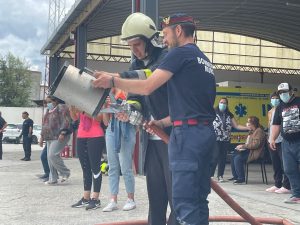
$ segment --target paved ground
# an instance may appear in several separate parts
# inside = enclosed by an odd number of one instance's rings
[[[4,152],[3,159],[0,163],[0,225],[88,225],[99,224],[107,222],[146,219],[148,208],[145,180],[145,176],[136,176],[136,198],[137,208],[132,211],[126,212],[119,210],[109,213],[105,213],[100,209],[89,211],[82,209],[74,209],[69,206],[80,199],[82,195],[82,175],[78,159],[66,159],[65,163],[71,170],[71,177],[67,184],[62,184],[55,186],[47,186],[37,179],[36,175],[41,173],[42,169],[39,157],[41,148],[36,145],[33,145],[32,161],[28,162],[18,160],[23,157],[22,146],[13,144],[3,144]],[[220,184],[230,195],[234,199],[251,214],[258,217],[273,217],[288,218],[296,224],[300,224],[300,204],[296,205],[283,204],[283,200],[290,195],[283,195],[267,193],[264,191],[268,186],[262,183],[259,166],[257,165],[250,165],[249,184],[237,186],[229,182]],[[222,201],[213,191],[209,198],[210,215],[237,215],[233,210]],[[109,198],[107,177],[104,176],[101,194],[102,207],[107,204]],[[121,180],[120,188],[119,203],[121,209],[126,199],[126,195],[123,181]],[[268,165],[268,177],[270,181],[272,180],[271,167]],[[225,178],[230,178],[230,172],[228,164]],[[225,223],[209,223],[212,224],[238,224],[236,223]]]

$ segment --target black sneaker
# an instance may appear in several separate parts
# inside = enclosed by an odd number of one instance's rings
[[[88,202],[90,203],[86,206],[86,210],[90,210],[99,208],[101,205],[101,203],[99,199],[95,199],[93,198]]]
[[[228,181],[236,181],[237,179],[233,177],[231,178],[229,178]]]
[[[235,185],[241,185],[246,184],[245,181],[241,180],[237,180],[232,183]]]
[[[82,197],[83,198],[76,203],[71,206],[73,208],[81,208],[89,205],[90,200],[87,200]]]
[[[31,159],[29,158],[25,158],[24,161],[31,161]]]

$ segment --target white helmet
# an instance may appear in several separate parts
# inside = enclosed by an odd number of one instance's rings
[[[121,36],[121,40],[125,41],[134,38],[141,37],[145,37],[145,38],[150,40],[150,41],[155,37],[157,37],[159,32],[156,28],[155,24],[151,18],[147,16],[142,13],[137,12],[130,15],[129,15],[125,21],[122,26]]]

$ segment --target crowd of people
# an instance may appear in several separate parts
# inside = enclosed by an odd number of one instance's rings
[[[196,28],[193,18],[185,14],[176,14],[164,18],[161,24],[165,49],[158,41],[159,32],[154,23],[149,17],[141,13],[134,13],[127,18],[122,27],[121,39],[127,42],[133,54],[133,59],[129,70],[121,73],[95,72],[94,88],[111,88],[111,92],[120,103],[126,102],[135,110],[141,112],[150,125],[156,125],[170,135],[170,141],[168,145],[149,128],[139,134],[145,139],[144,167],[149,201],[148,224],[154,225],[177,224],[208,224],[208,203],[207,198],[210,191],[210,181],[218,167],[217,177],[219,182],[223,182],[227,155],[231,148],[231,128],[248,132],[247,141],[236,146],[231,157],[232,184],[245,184],[245,164],[258,159],[266,154],[265,147],[269,146],[274,172],[274,186],[265,190],[268,192],[291,193],[291,197],[284,201],[288,203],[300,203],[300,121],[299,116],[300,98],[296,97],[290,84],[282,83],[270,97],[272,108],[268,115],[269,133],[268,137],[256,116],[249,116],[246,125],[240,125],[229,110],[229,100],[223,96],[215,109],[216,85],[212,64],[194,42]],[[118,209],[119,180],[122,173],[127,193],[127,200],[122,209],[126,211],[136,209],[134,196],[135,186],[132,158],[136,139],[136,126],[130,123],[127,113],[100,114],[94,118],[74,106],[68,106],[61,100],[53,96],[48,96],[46,100],[47,110],[44,116],[40,144],[47,143],[41,155],[45,174],[41,177],[47,185],[55,185],[59,182],[66,182],[71,174],[59,154],[69,140],[73,130],[71,121],[80,121],[77,133],[77,152],[83,175],[83,194],[78,202],[72,204],[73,208],[97,209],[101,205],[99,197],[102,183],[101,164],[102,151],[106,146],[109,169],[108,174],[110,196],[110,202],[103,209],[104,213]],[[23,133],[25,158],[30,160],[30,153],[26,145],[32,129]],[[0,115],[0,135],[6,123]],[[166,217],[168,203],[171,209],[168,221]],[[104,107],[109,107],[110,101],[108,97]],[[24,127],[31,127],[28,119]],[[105,132],[102,123],[107,127]],[[25,113],[23,119],[27,119]]]

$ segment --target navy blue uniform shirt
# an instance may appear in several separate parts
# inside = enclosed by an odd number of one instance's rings
[[[174,74],[168,82],[168,92],[170,115],[172,121],[179,120],[184,120],[192,118],[196,118],[207,121],[213,121],[216,116],[213,106],[216,94],[216,85],[212,65],[209,60],[195,44],[186,44],[186,45],[172,49],[169,52],[158,67],[160,69],[169,71]]]
[[[29,133],[29,128],[32,127],[33,127],[33,120],[29,118],[27,119],[25,119],[23,123],[22,129],[22,133],[23,137],[27,137]]]

